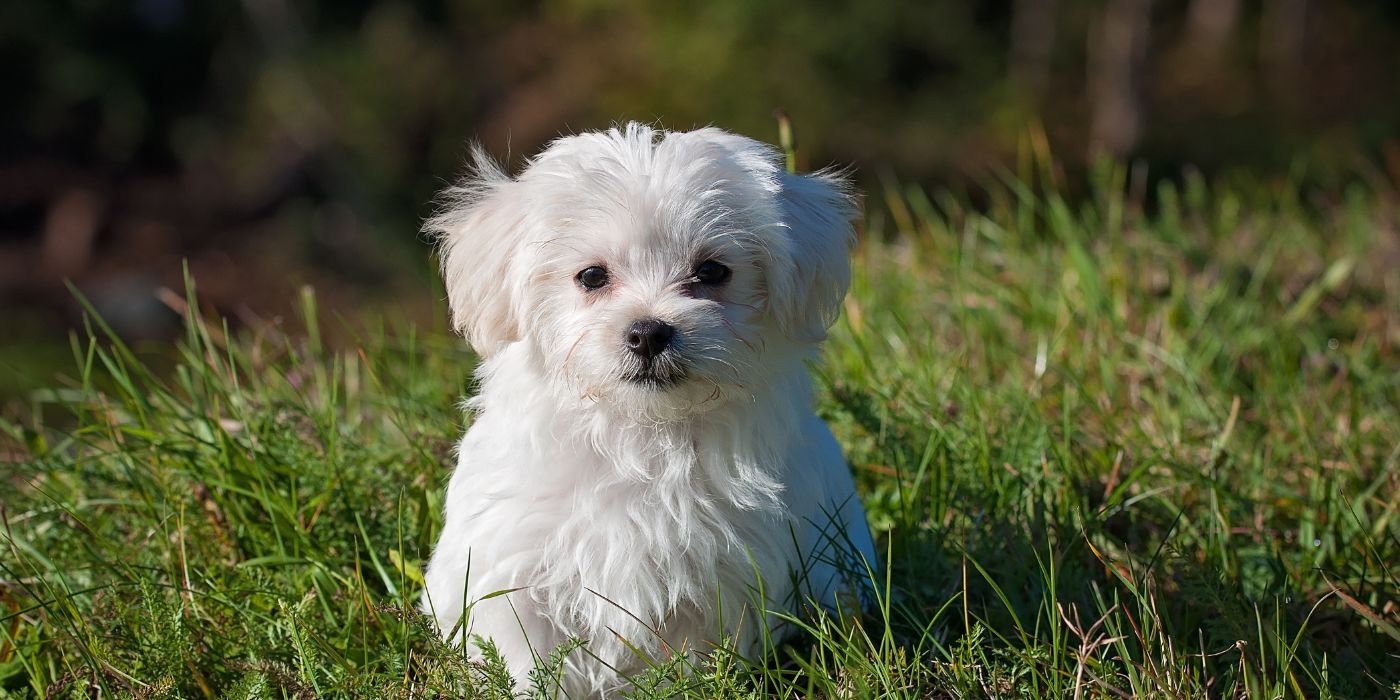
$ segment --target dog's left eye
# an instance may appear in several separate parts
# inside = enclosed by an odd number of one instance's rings
[[[726,266],[716,261],[710,260],[701,263],[697,266],[693,277],[700,283],[710,285],[718,285],[728,280],[731,275],[731,270]]]

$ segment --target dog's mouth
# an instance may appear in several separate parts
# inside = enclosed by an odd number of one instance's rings
[[[652,390],[660,391],[672,388],[686,380],[688,376],[687,368],[681,363],[674,361],[662,361],[657,360],[647,361],[639,367],[625,374],[623,379],[633,385]]]

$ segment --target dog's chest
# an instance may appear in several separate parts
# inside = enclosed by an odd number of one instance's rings
[[[693,625],[689,621],[712,621],[715,606],[726,605],[736,609],[756,589],[758,576],[780,579],[764,587],[779,587],[786,583],[782,570],[788,563],[785,512],[775,504],[764,507],[736,503],[715,479],[734,470],[712,456],[708,464],[692,454],[651,452],[650,479],[611,478],[556,485],[559,521],[544,541],[540,558],[539,593],[583,627],[614,626],[632,620],[641,621],[654,631]],[[613,464],[604,464],[600,474],[627,473]]]

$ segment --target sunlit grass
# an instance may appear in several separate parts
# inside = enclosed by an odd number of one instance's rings
[[[1153,191],[1147,216],[1130,173],[1105,167],[1082,202],[1061,198],[1051,170],[1031,166],[980,193],[983,205],[892,183],[870,195],[852,294],[817,374],[822,412],[845,447],[885,552],[880,604],[855,622],[838,615],[795,620],[806,632],[753,661],[718,652],[698,667],[681,657],[637,679],[638,696],[741,697],[1381,697],[1395,694],[1400,674],[1400,240],[1392,193],[1359,187],[1329,196],[1289,184],[1209,187],[1195,177]],[[314,296],[305,297],[305,332],[229,328],[192,311],[174,371],[152,372],[99,325],[74,337],[72,368],[3,425],[5,478],[0,484],[0,690],[21,697],[500,697],[510,685],[499,666],[475,664],[438,642],[412,606],[439,522],[440,500],[474,360],[458,339],[394,326],[362,328],[350,348],[322,348]]]

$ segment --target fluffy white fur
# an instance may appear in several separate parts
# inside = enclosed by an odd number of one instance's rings
[[[670,133],[631,123],[621,128],[558,139],[513,179],[478,152],[473,175],[447,193],[448,205],[427,227],[438,236],[453,322],[482,356],[479,393],[467,403],[476,418],[460,444],[458,465],[447,489],[445,527],[428,567],[422,605],[446,635],[475,647],[474,636],[491,638],[521,683],[536,660],[572,639],[587,642],[570,653],[551,690],[573,697],[605,697],[624,685],[621,676],[676,653],[703,653],[709,643],[728,634],[747,653],[775,626],[774,612],[794,612],[808,599],[833,607],[843,592],[857,591],[874,554],[864,514],[838,446],[813,411],[807,369],[846,292],[855,205],[837,175],[788,175],[773,148],[714,128]],[[676,328],[671,345],[648,366],[623,341],[633,323],[656,318]],[[732,272],[721,285],[699,282],[697,265],[717,261]],[[577,275],[593,265],[607,269],[607,286],[586,290]]]

